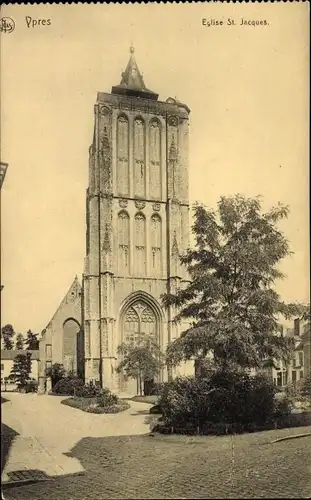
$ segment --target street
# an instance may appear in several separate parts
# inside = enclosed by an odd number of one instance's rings
[[[311,436],[271,443],[276,438],[296,434],[311,432],[311,427],[277,430],[231,437],[195,437],[150,435],[150,417],[148,413],[149,405],[134,402],[130,410],[116,415],[91,415],[60,404],[61,397],[9,394],[10,401],[2,404],[3,423],[12,429],[14,425],[17,433],[10,451],[12,455],[5,470],[8,475],[21,468],[23,460],[30,471],[43,471],[45,480],[31,484],[7,488],[5,492],[6,500],[41,499],[47,497],[51,500],[57,499],[72,500],[126,498],[131,499],[194,498],[307,498],[311,493]],[[33,460],[28,455],[30,441],[33,446]]]

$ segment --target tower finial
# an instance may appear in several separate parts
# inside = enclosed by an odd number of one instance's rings
[[[117,86],[112,87],[112,93],[119,94],[135,96],[140,97],[147,99],[157,100],[158,96],[159,95],[146,88],[143,77],[138,68],[135,58],[134,54],[135,50],[132,39],[131,41],[130,48],[130,55],[128,63],[125,70],[122,74],[121,83]]]

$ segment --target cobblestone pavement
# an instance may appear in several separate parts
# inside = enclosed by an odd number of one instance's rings
[[[272,433],[269,439],[262,433],[247,436],[200,438],[196,440],[176,439],[168,437],[154,437],[146,435],[99,438],[84,438],[71,449],[71,455],[79,459],[85,470],[82,476],[71,475],[59,477],[52,480],[10,489],[5,492],[5,500],[43,500],[46,496],[50,500],[133,499],[218,498],[306,498],[311,496],[311,436],[271,444]]]

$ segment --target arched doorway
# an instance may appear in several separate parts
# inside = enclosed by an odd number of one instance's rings
[[[160,333],[161,325],[161,314],[157,305],[152,297],[147,296],[141,296],[141,294],[135,294],[126,304],[122,311],[120,316],[121,338],[121,342],[132,345],[139,345],[143,340],[148,339],[152,340],[161,347],[161,337]],[[131,379],[125,380],[124,376],[120,373],[120,385],[121,391],[130,394],[139,394],[139,385],[137,379]],[[149,385],[157,380],[145,381],[144,390]]]
[[[83,332],[80,325],[78,321],[73,318],[68,318],[63,325],[63,363],[64,367],[67,372],[72,372],[78,375],[83,379],[84,371],[83,360],[84,356],[83,352],[84,346]]]

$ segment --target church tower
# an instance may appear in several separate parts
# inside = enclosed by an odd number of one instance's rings
[[[136,381],[126,381],[116,370],[119,361],[117,349],[122,342],[136,342],[144,336],[153,335],[163,349],[181,333],[182,325],[175,326],[172,321],[176,311],[162,309],[160,297],[164,293],[177,290],[187,278],[186,271],[180,266],[179,255],[187,249],[189,236],[188,159],[189,108],[171,97],[165,102],[159,101],[157,94],[146,87],[136,62],[133,47],[130,48],[130,58],[119,85],[112,87],[111,93],[98,93],[94,111],[94,130],[93,141],[89,151],[89,184],[86,197],[86,255],[83,284],[84,292],[85,380],[98,380],[101,385],[116,391],[136,393]],[[157,380],[167,380],[167,374],[164,370]]]

